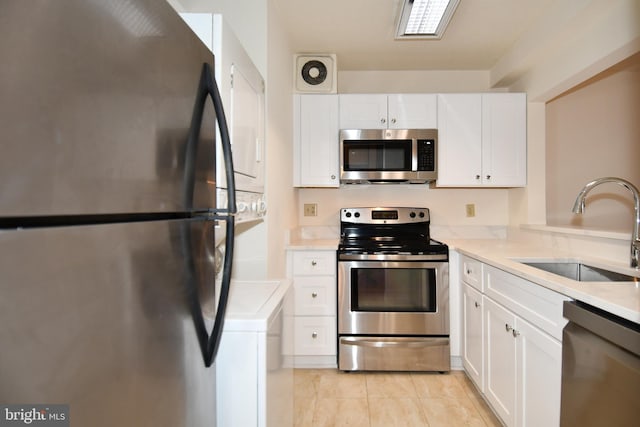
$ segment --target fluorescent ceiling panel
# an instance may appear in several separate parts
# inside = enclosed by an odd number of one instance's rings
[[[396,38],[432,38],[437,39],[441,38],[458,4],[459,0],[404,0],[404,2],[398,23]]]

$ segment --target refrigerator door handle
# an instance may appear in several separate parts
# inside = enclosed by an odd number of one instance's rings
[[[209,220],[224,220],[226,224],[226,242],[221,286],[214,326],[211,335],[207,333],[198,298],[196,292],[191,292],[191,308],[205,364],[208,367],[212,365],[218,350],[223,328],[230,286],[234,247],[236,203],[234,170],[230,139],[225,115],[219,91],[211,68],[208,63],[204,63],[202,69],[187,142],[185,165],[185,209],[193,209],[193,198],[195,183],[196,156],[205,105],[208,96],[212,99],[220,134],[226,174],[228,205],[226,209],[215,209],[209,212]],[[193,257],[189,255],[189,275],[196,278]],[[190,250],[192,245],[188,244],[186,250]]]

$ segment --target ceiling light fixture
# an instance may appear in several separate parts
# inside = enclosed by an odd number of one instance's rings
[[[398,23],[396,34],[396,39],[440,39],[444,32],[460,0],[402,0],[404,1]]]

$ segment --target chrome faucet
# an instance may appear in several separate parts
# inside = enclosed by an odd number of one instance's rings
[[[577,197],[573,207],[573,212],[577,214],[583,214],[585,207],[585,199],[588,193],[595,187],[603,183],[612,182],[620,185],[626,188],[632,192],[634,198],[635,210],[635,219],[633,227],[633,232],[631,240],[630,256],[631,258],[630,264],[632,268],[640,269],[640,191],[631,183],[623,179],[614,177],[604,177],[592,181],[586,184]]]

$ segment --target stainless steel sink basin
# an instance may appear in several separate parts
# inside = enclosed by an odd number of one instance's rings
[[[571,279],[576,281],[589,282],[639,282],[640,278],[600,268],[577,262],[554,261],[550,262],[537,262],[521,262],[523,264]]]

